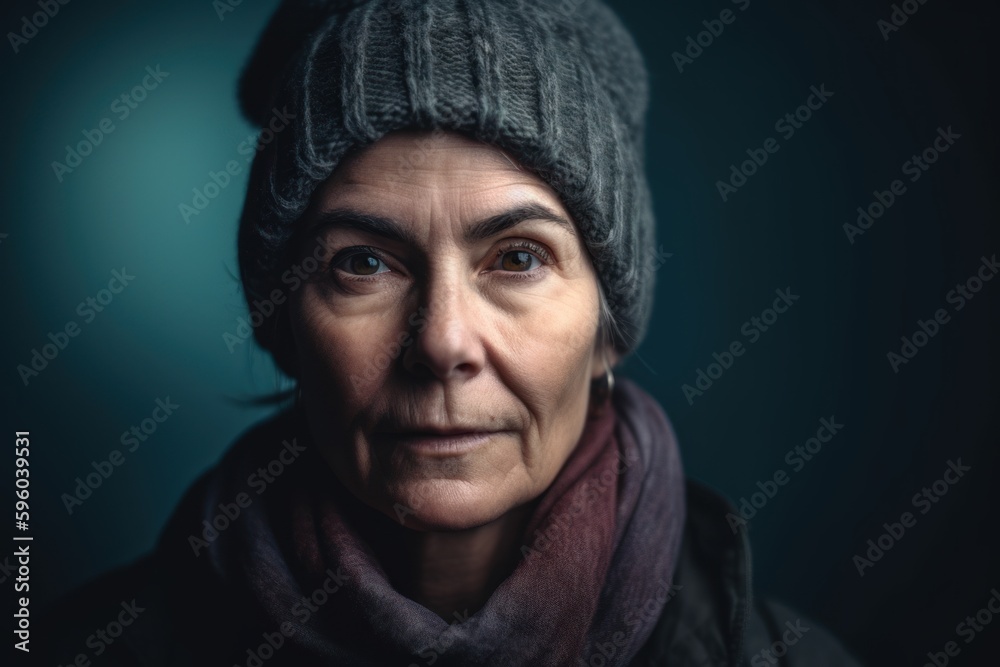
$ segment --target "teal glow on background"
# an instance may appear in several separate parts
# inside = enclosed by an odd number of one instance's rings
[[[17,422],[33,432],[37,531],[49,537],[37,545],[49,571],[38,585],[40,602],[150,548],[184,489],[207,468],[241,430],[268,412],[239,402],[275,390],[276,373],[268,359],[245,342],[231,353],[221,338],[246,313],[236,276],[235,239],[249,165],[236,148],[256,131],[237,112],[234,81],[274,3],[247,3],[220,21],[209,2],[89,7],[70,3],[15,57],[5,73],[17,93],[2,129],[10,160],[19,166],[6,172],[7,237],[0,245],[5,279],[18,323],[5,326],[4,369],[30,363],[31,352],[73,319],[82,331],[26,388],[15,372],[3,384],[12,392]],[[114,449],[122,450],[126,461],[70,516],[60,499]],[[231,160],[240,160],[242,171],[188,224],[177,209]],[[151,415],[157,398],[167,398],[182,406],[131,454],[120,442],[121,434]],[[58,180],[50,163],[66,161],[66,144],[76,145],[106,117],[115,127],[76,168]],[[87,324],[76,306],[107,286],[113,271],[123,269],[136,278]],[[168,73],[123,120],[125,106],[112,102],[144,81],[147,66]],[[67,562],[64,548],[77,552]]]

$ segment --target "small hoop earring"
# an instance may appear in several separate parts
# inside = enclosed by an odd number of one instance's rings
[[[605,356],[604,360],[606,372],[602,381],[595,381],[592,389],[590,411],[591,416],[596,417],[601,415],[610,403],[615,384],[615,377]]]

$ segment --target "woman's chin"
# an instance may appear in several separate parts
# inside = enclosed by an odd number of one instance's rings
[[[440,480],[432,483],[424,482],[409,488],[401,489],[391,497],[387,507],[382,510],[406,528],[429,531],[453,531],[469,529],[492,522],[504,514],[508,508],[504,507],[497,493],[497,486],[485,483],[476,484],[458,480]]]

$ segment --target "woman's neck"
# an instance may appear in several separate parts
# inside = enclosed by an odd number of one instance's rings
[[[365,537],[394,587],[402,594],[426,607],[448,621],[463,620],[483,607],[494,591],[515,569],[520,559],[524,532],[534,502],[514,509],[490,523],[470,529],[454,531],[418,531],[396,524],[389,531],[384,524],[369,531]]]

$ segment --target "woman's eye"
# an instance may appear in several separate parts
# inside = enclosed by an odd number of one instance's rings
[[[541,265],[541,261],[533,254],[524,250],[516,250],[504,252],[498,257],[498,268],[505,271],[516,272],[526,272],[534,269]]]
[[[386,272],[389,270],[383,261],[373,254],[366,252],[361,252],[350,255],[339,262],[335,265],[350,274],[368,276]]]

